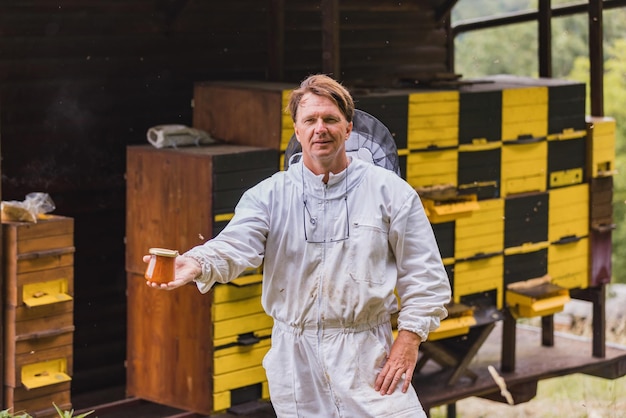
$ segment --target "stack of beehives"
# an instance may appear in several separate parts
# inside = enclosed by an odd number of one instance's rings
[[[47,215],[41,217],[35,222],[3,222],[3,237],[5,290],[4,307],[4,408],[14,411],[28,411],[32,416],[49,417],[57,416],[53,403],[65,410],[71,408],[70,390],[73,360],[73,333],[74,243],[73,239],[74,223],[72,218]]]

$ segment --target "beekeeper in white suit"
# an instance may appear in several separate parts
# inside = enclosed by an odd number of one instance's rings
[[[315,75],[306,79],[293,93],[288,106],[303,153],[301,160],[247,191],[237,205],[234,217],[217,237],[177,257],[175,280],[167,284],[147,283],[154,288],[173,289],[195,280],[200,292],[206,292],[216,283],[225,283],[237,277],[247,268],[263,266],[262,306],[274,320],[271,349],[264,359],[272,404],[278,417],[426,417],[411,382],[420,344],[447,314],[445,307],[450,298],[450,286],[431,227],[415,189],[391,171],[346,155],[345,143],[351,132],[354,103],[348,91],[329,76]],[[398,333],[394,341],[390,319],[399,308]]]

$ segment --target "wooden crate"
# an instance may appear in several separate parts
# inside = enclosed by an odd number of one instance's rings
[[[294,131],[291,117],[285,110],[291,90],[297,86],[292,84],[251,81],[220,81],[210,82],[195,83],[194,90],[193,127],[209,132],[214,138],[227,143],[263,147],[284,151]]]
[[[247,189],[278,171],[278,152],[272,149],[225,144],[202,147],[190,147],[174,149],[157,149],[151,146],[132,146],[127,148],[127,213],[126,236],[126,271],[135,273],[144,274],[146,266],[142,259],[150,247],[158,247],[176,249],[182,252],[215,236],[233,214],[236,203]]]
[[[158,150],[148,146],[131,146],[127,152],[127,203],[126,258],[128,307],[127,368],[127,395],[207,415],[235,404],[252,400],[247,397],[267,393],[263,390],[264,372],[258,358],[266,346],[260,347],[254,342],[256,337],[265,344],[272,327],[271,319],[262,310],[260,302],[260,286],[258,282],[244,286],[220,285],[207,294],[200,294],[195,285],[189,285],[171,292],[163,292],[146,286],[144,276],[146,265],[141,259],[150,247],[168,247],[182,252],[215,236],[228,221],[240,196],[249,188],[278,170],[278,151],[273,149],[227,144],[213,146]],[[216,355],[232,360],[244,369],[214,369]],[[240,379],[240,375],[255,376],[252,380]],[[252,385],[260,390],[249,390]]]

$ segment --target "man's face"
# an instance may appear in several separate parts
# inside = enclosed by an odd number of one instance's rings
[[[345,152],[345,143],[352,129],[352,123],[348,122],[340,110],[330,99],[307,92],[300,101],[297,113],[297,119],[294,125],[296,136],[301,145],[305,164],[309,162],[316,166],[320,165],[327,168],[345,168],[346,161]]]

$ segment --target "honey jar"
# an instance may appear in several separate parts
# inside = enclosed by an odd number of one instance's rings
[[[149,263],[144,276],[147,280],[157,283],[168,283],[174,280],[175,274],[175,260],[179,253],[175,250],[160,248],[150,248],[149,253],[151,256]]]

